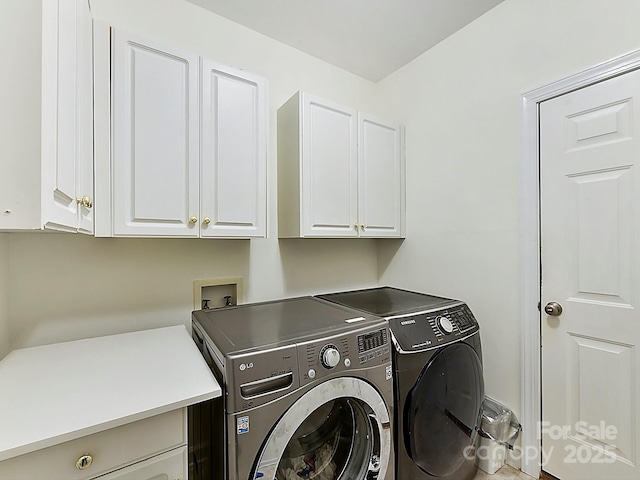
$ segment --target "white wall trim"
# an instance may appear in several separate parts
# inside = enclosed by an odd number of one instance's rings
[[[541,301],[540,294],[539,182],[539,138],[538,123],[539,103],[584,87],[640,68],[640,50],[613,59],[576,74],[528,92],[522,95],[521,113],[520,192],[520,210],[521,304],[522,332],[521,358],[522,364],[521,390],[522,434],[521,441],[522,451],[521,470],[527,474],[538,479],[541,468],[539,423],[541,419],[541,360],[540,353],[541,332],[541,318],[537,303]]]

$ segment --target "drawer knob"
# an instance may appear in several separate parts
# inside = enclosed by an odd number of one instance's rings
[[[93,460],[92,456],[87,453],[83,455],[77,460],[76,464],[76,468],[79,470],[84,470],[90,467],[93,461]]]

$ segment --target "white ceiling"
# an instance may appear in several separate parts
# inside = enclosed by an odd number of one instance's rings
[[[229,19],[369,80],[378,81],[404,65],[503,1],[499,0],[187,0]]]

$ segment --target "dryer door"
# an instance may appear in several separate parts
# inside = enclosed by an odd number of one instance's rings
[[[409,456],[417,466],[425,472],[436,477],[444,476],[454,473],[467,460],[473,460],[475,453],[474,447],[482,411],[482,404],[484,397],[484,386],[481,362],[474,349],[464,343],[456,343],[444,348],[433,356],[423,370],[405,402],[403,420],[405,447]]]
[[[265,480],[315,479],[322,480],[384,479],[389,465],[392,448],[389,413],[382,397],[369,383],[357,378],[346,377],[329,380],[313,388],[296,401],[279,420],[263,446],[250,478]]]

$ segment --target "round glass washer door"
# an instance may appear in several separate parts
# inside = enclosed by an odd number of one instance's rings
[[[383,398],[371,385],[360,379],[348,377],[333,379],[314,387],[294,403],[280,419],[265,442],[251,478],[265,480],[384,480],[389,464],[392,446],[389,414]]]

